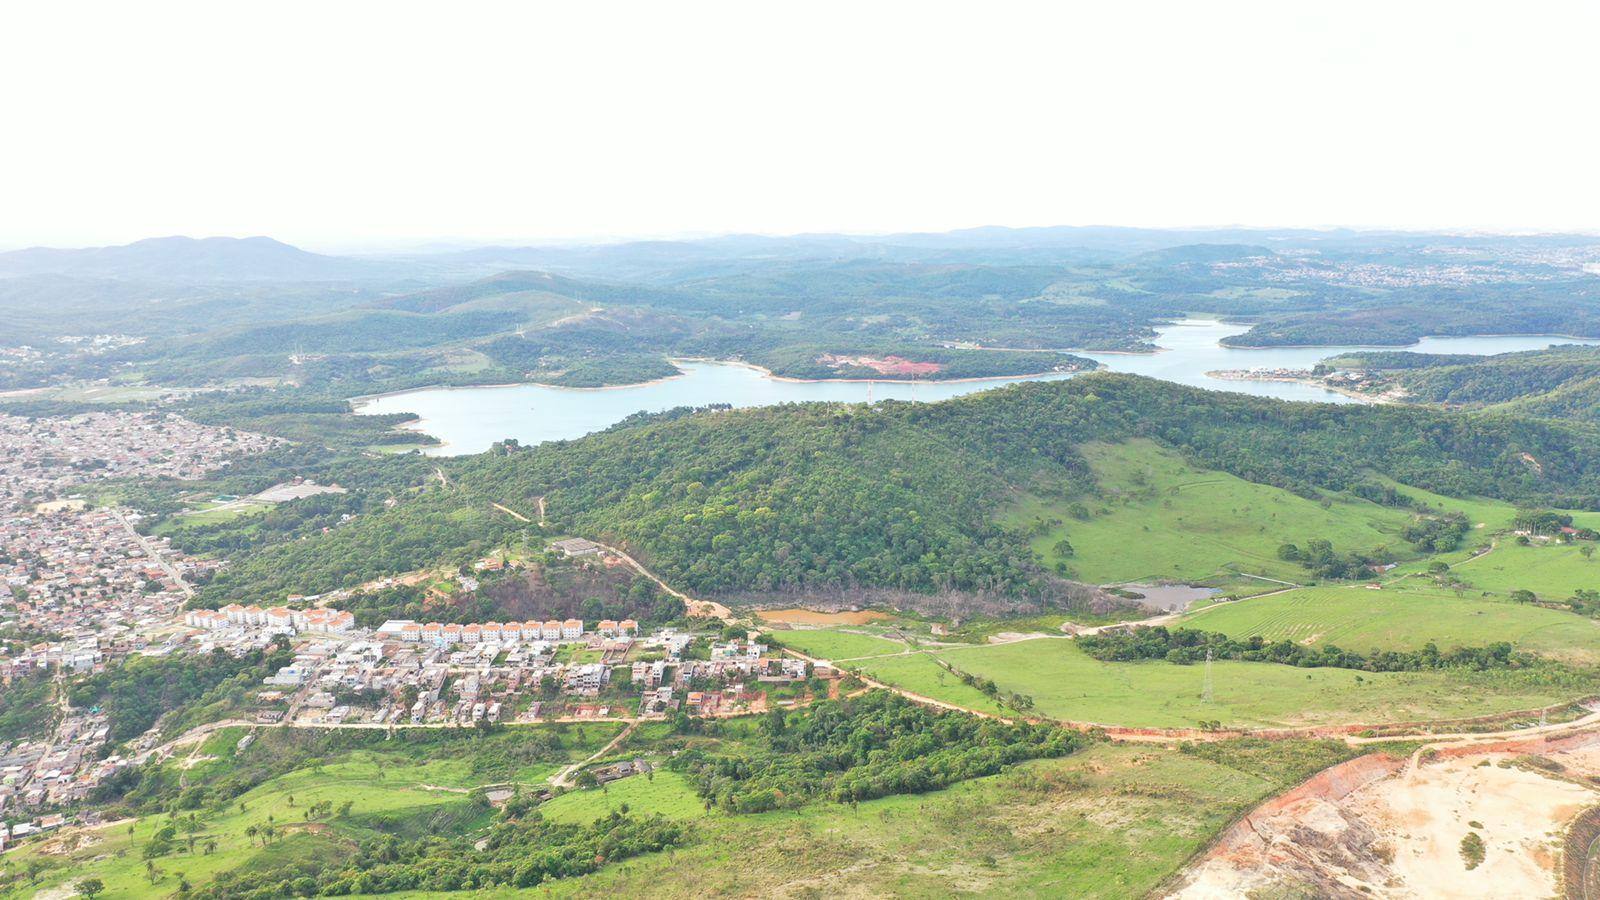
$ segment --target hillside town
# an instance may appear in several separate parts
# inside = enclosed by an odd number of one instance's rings
[[[265,676],[232,721],[256,726],[385,728],[486,727],[497,723],[655,718],[677,715],[724,716],[764,710],[771,694],[816,675],[804,660],[785,658],[760,642],[674,628],[645,629],[635,619],[561,619],[464,623],[391,619],[374,628],[358,627],[354,614],[331,606],[351,592],[286,597],[279,607],[231,604],[218,609],[184,609],[193,587],[224,563],[179,553],[165,537],[140,533],[145,517],[136,509],[92,503],[91,483],[116,478],[197,478],[277,445],[278,439],[190,422],[174,415],[105,413],[53,419],[0,416],[0,572],[8,588],[0,598],[0,680],[7,686],[53,678],[56,709],[51,734],[43,739],[0,742],[0,817],[14,824],[0,831],[0,844],[62,825],[60,810],[81,802],[115,773],[163,752],[169,736],[155,729],[121,745],[112,740],[107,711],[66,703],[67,679],[104,672],[124,658],[224,654],[235,659],[275,650],[288,660]],[[296,478],[249,497],[217,497],[217,505],[267,506],[343,489]],[[568,556],[594,555],[600,547],[579,538],[552,543],[552,549]]]
[[[296,640],[294,660],[266,678],[254,718],[257,723],[298,725],[441,726],[665,715],[681,710],[696,715],[729,714],[759,703],[767,686],[803,681],[812,673],[805,662],[776,656],[766,645],[665,628],[642,636],[635,620],[565,621],[449,624],[391,620],[374,629],[355,629],[346,612],[229,606],[217,611],[191,611],[184,616],[197,652],[246,652],[280,638]]]
[[[263,452],[281,443],[276,438],[195,423],[172,414],[107,412],[60,418],[29,418],[0,414],[0,573],[6,588],[0,595],[0,625],[7,640],[0,644],[0,681],[8,687],[21,678],[60,678],[103,670],[108,663],[134,653],[155,656],[184,651],[184,636],[175,616],[192,591],[189,580],[213,572],[221,563],[189,557],[171,548],[166,538],[139,534],[140,512],[115,506],[91,507],[82,492],[89,483],[118,478],[194,478],[224,468],[241,455]],[[53,732],[47,739],[0,744],[0,816],[10,818],[15,810],[46,809],[82,800],[98,784],[133,760],[102,751],[110,733],[103,710],[73,708],[62,702]],[[59,816],[45,816],[0,833],[0,842],[59,824]]]
[[[94,413],[67,418],[31,419],[0,414],[0,573],[7,591],[0,599],[0,623],[28,641],[20,653],[0,653],[0,674],[22,669],[60,666],[84,672],[103,662],[105,655],[144,649],[192,592],[189,580],[214,571],[220,563],[186,556],[171,548],[164,537],[139,534],[140,512],[115,506],[91,507],[80,492],[88,481],[129,477],[195,478],[224,467],[240,455],[262,452],[280,443],[275,439],[231,429],[205,426],[169,414]]]

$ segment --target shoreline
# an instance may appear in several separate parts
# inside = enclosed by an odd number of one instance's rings
[[[1057,375],[1062,379],[1087,372],[1103,370],[1106,366],[1095,361],[1092,368],[1010,375],[980,376],[946,379],[839,378],[815,379],[781,376],[760,365],[741,360],[688,357],[669,357],[667,361],[679,369],[677,374],[635,383],[589,387],[572,387],[532,381],[477,385],[428,385],[345,398],[354,415],[381,415],[392,414],[365,411],[373,404],[381,400],[420,392],[516,388],[531,386],[563,391],[604,391],[646,387],[684,378],[690,374],[679,364],[731,366],[750,370],[771,381],[799,384],[843,383],[868,385],[875,384],[933,385],[999,381],[1023,381],[1049,379]],[[462,451],[452,451],[453,443],[427,430],[431,420],[411,411],[414,420],[393,425],[391,430],[434,438],[436,443],[416,448],[422,455],[463,455]]]
[[[676,366],[680,363],[739,367],[754,371],[772,381],[803,384],[822,384],[827,383],[932,385],[968,383],[985,381],[1038,379],[1054,376],[1074,375],[1104,369],[1103,364],[1097,363],[1091,368],[999,375],[970,376],[957,378],[908,379],[887,377],[877,378],[807,378],[779,375],[761,365],[741,360],[689,357],[669,357],[668,361]],[[613,385],[589,386],[569,386],[536,381],[465,385],[431,384],[345,398],[359,415],[361,408],[379,400],[419,392],[516,388],[531,386],[564,391],[604,391],[646,387],[687,377],[688,373],[680,369],[679,373],[644,381]],[[1150,355],[1143,351],[1134,355]],[[1134,351],[1104,351],[1132,353]]]
[[[1467,335],[1428,334],[1408,344],[1341,344],[1334,343],[1248,345],[1223,343],[1226,339],[1219,339],[1219,345],[1227,349],[1250,350],[1270,350],[1340,348],[1350,351],[1370,350],[1393,351],[1402,351],[1418,346],[1430,338],[1446,339],[1497,338],[1545,338],[1579,342],[1586,346],[1600,345],[1600,338],[1563,334],[1541,333],[1479,333]],[[1489,356],[1497,354],[1465,354]]]
[[[994,375],[939,379],[871,378],[805,378],[779,375],[760,365],[740,360],[722,360],[707,358],[680,357],[668,359],[674,363],[680,362],[713,365],[724,365],[750,369],[773,381],[802,384],[844,383],[849,384],[891,384],[924,385],[956,384],[986,381],[1039,379],[1057,375],[1074,375],[1098,370],[1104,367],[1097,363],[1094,368],[1005,375]],[[631,387],[639,385],[626,385],[621,387]]]
[[[1242,370],[1214,370],[1203,373],[1207,377],[1222,381],[1249,381],[1272,382],[1300,384],[1315,387],[1323,390],[1374,405],[1398,404],[1398,400],[1380,395],[1366,394],[1346,388],[1328,385],[1312,377],[1296,377],[1281,375],[1252,375]]]

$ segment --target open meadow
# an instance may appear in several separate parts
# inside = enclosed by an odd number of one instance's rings
[[[280,867],[298,856],[322,859],[350,855],[355,839],[412,832],[443,833],[486,824],[488,812],[468,800],[471,789],[487,784],[511,782],[538,788],[566,762],[584,758],[617,734],[621,725],[596,723],[592,725],[523,727],[484,741],[469,733],[408,735],[404,731],[385,741],[380,732],[343,733],[340,740],[360,746],[325,757],[300,757],[301,764],[220,803],[181,806],[172,812],[147,814],[99,828],[79,830],[28,844],[5,854],[8,872],[39,868],[38,879],[13,896],[31,896],[33,890],[70,884],[82,877],[99,877],[106,885],[105,898],[163,896],[177,891],[180,877],[197,886],[226,870]],[[294,753],[295,741],[311,740],[311,732],[294,734],[286,747],[263,746],[261,740],[241,751],[238,744],[249,728],[229,728],[210,736],[192,757],[177,757],[167,768],[196,783],[234,780],[272,772],[279,754]],[[537,755],[526,748],[526,736],[558,734],[564,748],[553,756],[543,747]],[[148,848],[169,825],[174,831],[170,852],[147,857]],[[326,803],[328,813],[308,816],[315,805]],[[269,842],[263,833],[269,826],[277,832]]]
[[[1253,483],[1223,472],[1196,468],[1175,452],[1138,439],[1122,444],[1086,444],[1082,448],[1099,486],[1099,496],[1066,501],[1029,498],[1013,506],[1003,521],[1009,526],[1031,531],[1031,545],[1050,566],[1063,561],[1079,580],[1102,584],[1155,579],[1202,580],[1222,578],[1241,572],[1286,580],[1304,579],[1304,568],[1277,558],[1280,545],[1324,538],[1340,552],[1369,550],[1380,545],[1404,546],[1397,535],[1411,514],[1354,498],[1334,498],[1324,505],[1279,488]],[[1070,542],[1074,555],[1064,558],[1054,549],[1063,538]]]
[[[774,637],[784,645],[814,658],[833,660],[843,660],[886,655],[905,651],[908,647],[905,643],[853,630],[827,629],[796,629],[774,632]]]
[[[1030,712],[1062,720],[1126,726],[1184,728],[1215,720],[1226,726],[1265,728],[1360,723],[1374,724],[1478,716],[1538,707],[1573,699],[1594,689],[1594,679],[1574,673],[1552,681],[1548,673],[1446,671],[1375,673],[1333,668],[1302,668],[1263,662],[1218,661],[1212,664],[1213,699],[1204,700],[1205,667],[1156,661],[1102,662],[1085,655],[1070,639],[1041,638],[1010,643],[939,649],[928,654],[867,660],[852,665],[868,676],[918,694],[983,711],[1002,711],[994,702],[937,664],[935,658],[973,675],[992,680],[1001,691],[1031,696],[1036,704]]]
[[[1489,591],[1504,595],[1522,589],[1531,590],[1542,599],[1558,601],[1570,597],[1576,589],[1600,590],[1600,561],[1583,555],[1583,548],[1595,546],[1587,541],[1569,544],[1536,541],[1524,546],[1502,537],[1492,551],[1470,561],[1454,565],[1451,573],[1478,591]]]
[[[1224,633],[1237,638],[1259,635],[1270,641],[1286,639],[1313,646],[1333,645],[1361,652],[1376,650],[1417,650],[1431,640],[1442,650],[1509,641],[1515,648],[1590,667],[1600,662],[1600,622],[1568,612],[1511,602],[1502,596],[1485,597],[1475,591],[1459,595],[1436,587],[1404,587],[1391,583],[1378,591],[1359,585],[1315,587],[1209,606],[1180,620],[1180,626]]]

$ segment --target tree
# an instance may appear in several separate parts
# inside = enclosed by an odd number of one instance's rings
[[[1585,544],[1578,549],[1580,553],[1586,561],[1591,561],[1595,553],[1596,549],[1593,544]]]
[[[92,899],[101,893],[105,890],[105,885],[102,879],[90,877],[79,880],[75,887],[76,893],[80,896]]]
[[[1537,596],[1531,590],[1523,589],[1512,590],[1509,597],[1512,601],[1522,603],[1531,603],[1537,601]]]

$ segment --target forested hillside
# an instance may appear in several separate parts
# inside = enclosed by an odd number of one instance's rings
[[[1591,435],[1552,423],[1452,415],[1416,408],[1307,405],[1204,392],[1131,376],[1098,373],[1063,382],[1023,384],[933,405],[886,403],[870,408],[812,405],[664,417],[576,441],[462,461],[462,480],[474,490],[524,504],[542,495],[558,528],[606,538],[634,547],[666,576],[700,592],[725,593],[873,586],[925,593],[950,589],[1046,599],[1053,583],[1019,536],[996,526],[993,515],[1019,489],[1065,497],[1093,487],[1079,445],[1144,437],[1177,450],[1205,466],[1304,494],[1373,489],[1376,474],[1447,495],[1479,495],[1584,508],[1600,503],[1600,456]]]
[[[1362,352],[1329,358],[1317,367],[1317,373],[1339,369],[1351,369],[1374,373],[1385,382],[1403,389],[1407,398],[1414,402],[1469,407],[1499,407],[1530,416],[1600,421],[1600,346],[1562,345],[1545,349],[1484,357],[1396,352]]]

